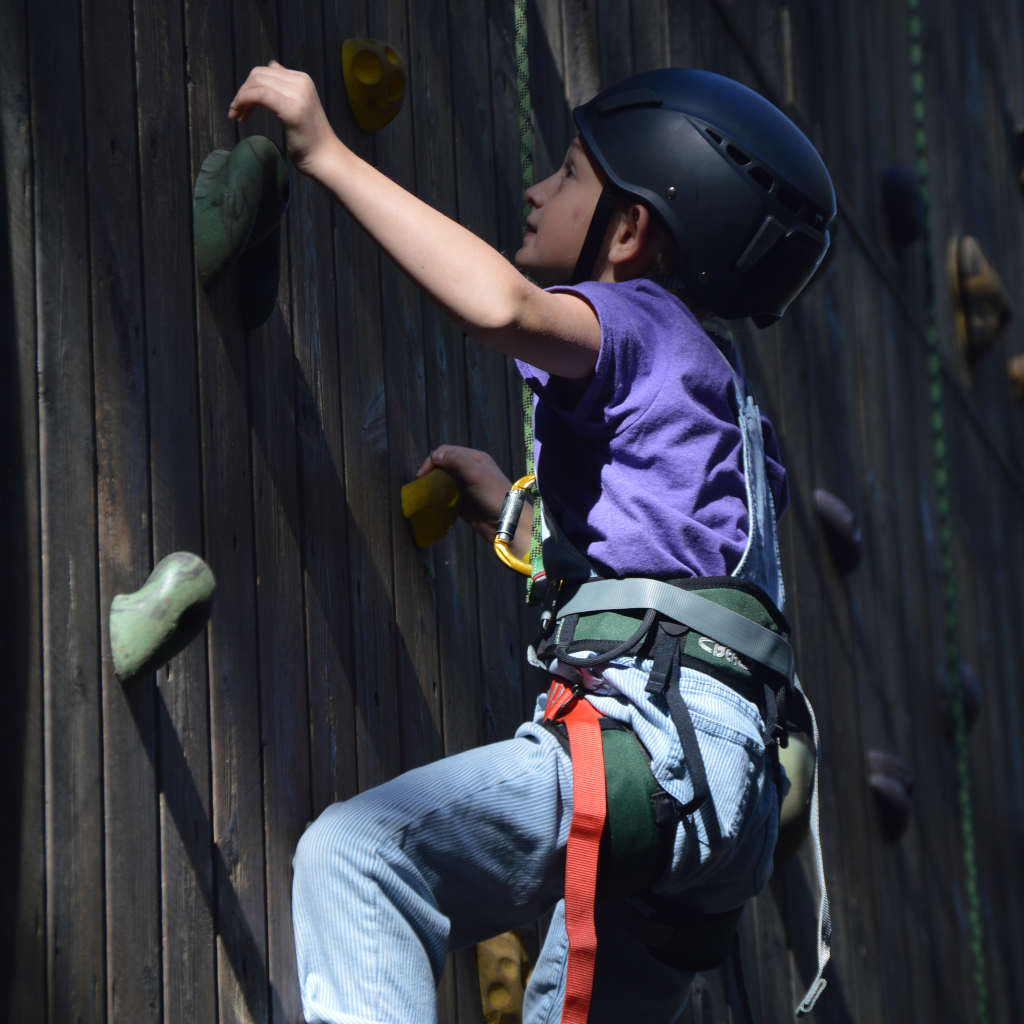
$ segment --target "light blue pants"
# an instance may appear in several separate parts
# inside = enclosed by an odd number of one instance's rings
[[[307,1021],[335,1024],[429,1024],[436,1021],[436,988],[448,951],[530,923],[554,907],[554,915],[526,992],[523,1024],[554,1024],[560,1019],[568,947],[562,912],[565,852],[572,807],[572,764],[558,741],[543,727],[527,722],[511,740],[459,754],[415,770],[326,810],[302,837],[294,859],[293,916],[303,1010]],[[704,832],[689,819],[678,826],[674,857],[654,892],[711,892],[713,902],[702,909],[723,910],[738,905],[763,887],[769,874],[777,826],[776,790],[765,770],[764,746],[750,740],[750,723],[735,731],[695,715],[694,720],[722,833],[722,849],[708,850]],[[600,930],[590,1024],[635,1020],[651,1024],[676,1021],[683,1014],[692,974],[663,964],[627,935],[609,926]],[[724,688],[723,714],[735,713],[736,696]]]

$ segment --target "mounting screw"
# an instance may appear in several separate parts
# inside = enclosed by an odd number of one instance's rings
[[[677,193],[676,186],[668,186],[667,191],[667,198],[670,200],[675,200]]]

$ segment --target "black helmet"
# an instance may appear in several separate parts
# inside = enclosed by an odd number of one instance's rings
[[[808,282],[830,245],[828,228],[836,213],[836,200],[828,171],[813,145],[788,117],[756,92],[726,77],[695,69],[669,68],[642,73],[620,82],[574,110],[575,121],[586,147],[608,177],[605,193],[596,210],[576,271],[577,280],[590,273],[616,199],[624,193],[642,200],[663,222],[676,242],[680,286],[688,298],[726,319],[751,316],[759,327],[776,321]]]

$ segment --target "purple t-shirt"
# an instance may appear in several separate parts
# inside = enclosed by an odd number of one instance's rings
[[[602,575],[674,577],[731,575],[746,547],[748,522],[741,433],[737,422],[730,366],[681,300],[647,279],[617,283],[591,282],[553,289],[581,295],[594,308],[601,326],[601,347],[593,375],[582,395],[546,372],[517,360],[518,370],[534,392],[535,464],[545,505],[567,537]],[[763,419],[767,472],[778,514],[786,502],[785,474],[771,426]]]

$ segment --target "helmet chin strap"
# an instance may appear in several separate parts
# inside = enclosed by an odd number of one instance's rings
[[[577,284],[591,277],[619,196],[618,192],[606,182],[599,197],[571,279],[570,284]]]

